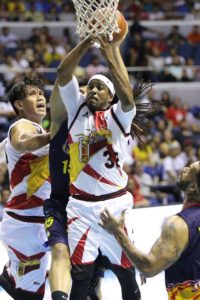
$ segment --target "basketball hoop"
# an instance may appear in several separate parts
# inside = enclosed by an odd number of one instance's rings
[[[89,35],[95,35],[106,34],[110,37],[114,33],[119,32],[117,20],[117,8],[119,0],[72,0],[74,4],[76,13],[77,23],[77,27],[76,31],[79,36],[83,38],[87,37]]]

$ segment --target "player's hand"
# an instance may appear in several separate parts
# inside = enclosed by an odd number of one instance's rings
[[[101,50],[104,49],[105,49],[111,45],[111,41],[110,43],[109,38],[107,35],[108,34],[103,34],[99,35],[101,34],[98,35],[94,34],[96,35],[92,35],[91,38],[92,39],[94,43],[98,43],[100,46]]]
[[[121,216],[120,218],[116,218],[111,214],[107,208],[106,208],[101,212],[100,216],[102,223],[103,224],[99,223],[100,226],[109,232],[113,234],[114,233],[120,229],[123,229],[124,227],[125,215],[125,211],[127,210],[122,211]]]
[[[111,42],[113,47],[120,47],[121,43],[122,44],[126,37],[128,33],[128,27],[129,29],[128,24],[126,21],[126,28],[125,33],[122,39],[118,41],[114,42]]]
[[[112,58],[113,56],[113,49],[112,45],[109,40],[107,35],[105,34],[101,34],[103,35],[94,36],[92,37],[93,39],[94,44],[98,44],[99,46],[98,48],[100,49],[102,56],[106,59]]]

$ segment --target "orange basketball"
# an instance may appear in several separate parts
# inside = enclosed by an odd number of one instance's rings
[[[118,26],[120,30],[120,32],[119,33],[115,33],[113,34],[113,38],[112,43],[114,43],[121,40],[122,39],[123,39],[126,33],[127,27],[128,29],[128,25],[126,21],[126,20],[123,15],[120,11],[117,11],[117,18]]]

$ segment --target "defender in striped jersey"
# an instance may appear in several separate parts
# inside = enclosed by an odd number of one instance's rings
[[[3,273],[0,277],[0,285],[16,300],[42,300],[44,295],[46,274],[48,258],[47,257],[47,247],[46,243],[47,239],[44,226],[43,204],[45,199],[49,197],[51,188],[50,184],[48,160],[50,135],[43,130],[41,123],[46,113],[46,100],[44,95],[42,82],[36,78],[31,79],[25,78],[24,80],[16,84],[7,96],[19,118],[18,121],[11,125],[6,142],[5,147],[10,182],[11,194],[6,206],[4,213],[0,231],[0,236],[7,246],[8,250],[9,262],[5,267]]]
[[[169,300],[195,300],[200,299],[200,161],[197,162],[193,163],[188,167],[185,167],[180,175],[177,185],[185,194],[183,209],[178,213],[170,217],[164,222],[160,237],[156,240],[148,254],[144,253],[135,247],[135,246],[127,237],[123,227],[124,223],[124,215],[117,219],[107,210],[101,213],[101,218],[103,223],[103,227],[113,234],[125,251],[128,256],[142,274],[146,277],[151,277],[156,275],[165,269],[165,282]]]
[[[91,38],[85,39],[70,52],[58,68],[58,78],[60,94],[68,112],[68,135],[70,162],[69,168],[70,180],[70,198],[67,206],[68,226],[68,236],[72,269],[72,286],[70,300],[86,300],[88,288],[95,269],[95,262],[99,252],[108,257],[111,263],[111,267],[119,279],[122,289],[122,296],[124,300],[140,300],[140,292],[135,279],[135,269],[116,241],[99,226],[99,213],[103,208],[108,206],[117,217],[125,209],[131,209],[133,201],[131,195],[126,192],[127,176],[123,170],[124,151],[131,128],[131,124],[136,112],[132,91],[129,81],[128,75],[120,54],[119,44],[110,44],[106,39],[98,37],[101,47],[101,51],[107,62],[112,75],[113,84],[107,77],[99,74],[91,78],[88,83],[86,97],[80,93],[77,79],[72,75],[76,66],[84,54],[92,44]],[[117,104],[110,106],[115,92],[120,100]],[[127,234],[131,237],[131,229],[127,223]]]

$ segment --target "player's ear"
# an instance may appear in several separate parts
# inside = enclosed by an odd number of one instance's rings
[[[194,192],[198,190],[199,187],[198,186],[197,182],[191,182],[193,183],[189,184],[188,188],[190,192]]]
[[[109,103],[111,103],[114,97],[109,90]]]
[[[22,100],[15,100],[14,103],[15,108],[19,111],[21,111],[23,109],[23,105]]]

